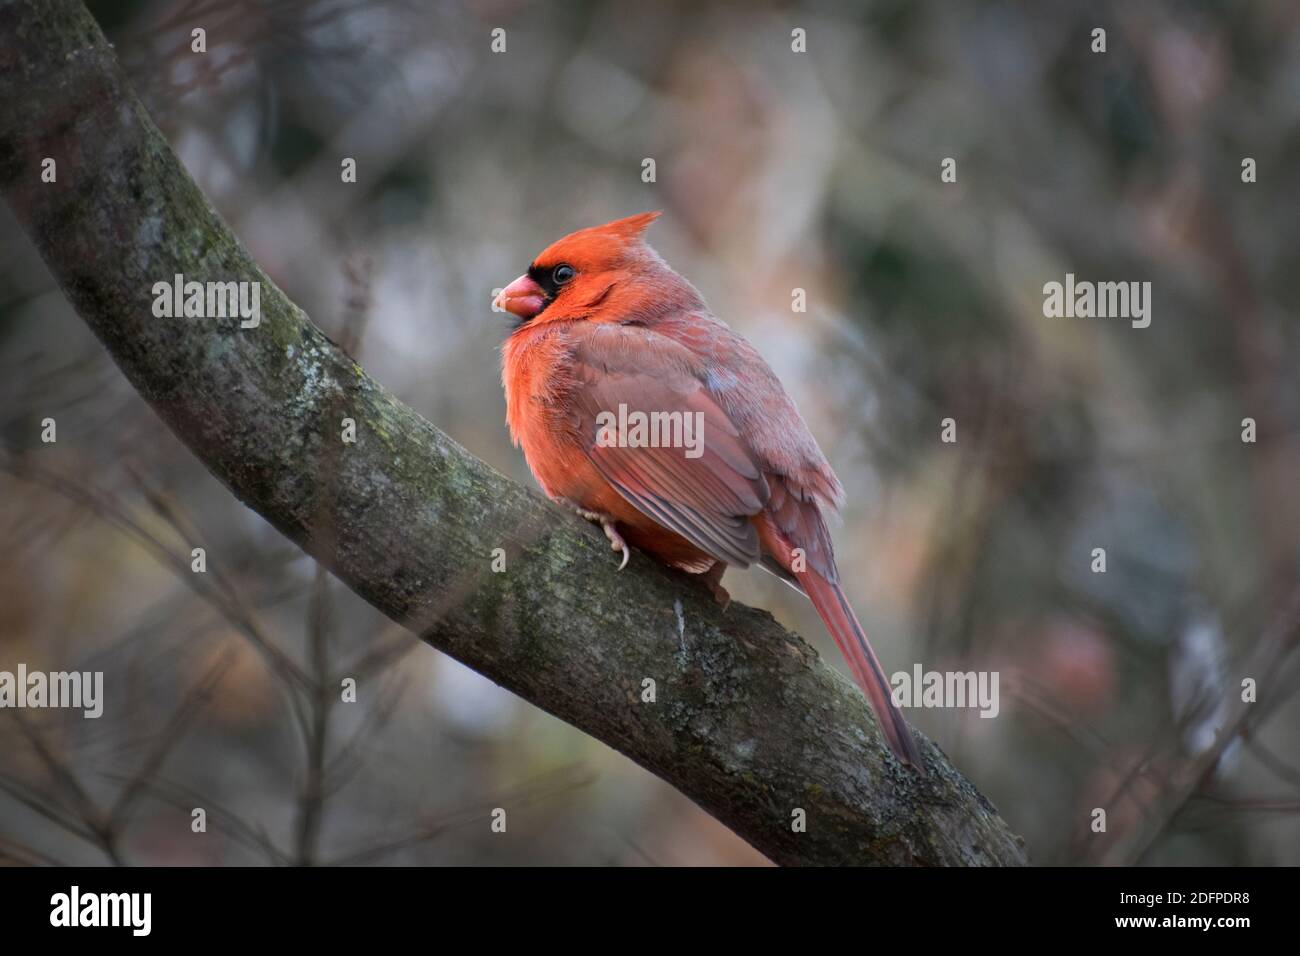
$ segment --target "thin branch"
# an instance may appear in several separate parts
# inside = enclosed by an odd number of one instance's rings
[[[234,653],[228,648],[188,691],[160,734],[135,775],[123,788],[109,813],[109,827],[119,832],[125,825],[131,810],[149,780],[160,770],[168,755],[184,734],[190,723],[206,705],[233,663]]]

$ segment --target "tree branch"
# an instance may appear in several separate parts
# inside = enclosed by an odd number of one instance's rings
[[[492,471],[373,381],[266,278],[187,174],[135,96],[93,18],[77,0],[0,0],[0,188],[74,307],[156,412],[229,489],[379,610],[447,653],[542,708],[612,746],[676,787],[771,858],[785,864],[1021,864],[1024,844],[931,743],[921,742],[931,773],[922,779],[888,757],[862,696],[768,614],[735,604],[723,613],[700,585],[639,555],[621,575],[601,533]],[[237,320],[153,317],[153,286],[178,274],[197,281],[260,281],[262,324],[242,330]],[[342,416],[357,421],[357,443],[339,451]],[[508,573],[489,572],[494,547],[507,550]],[[57,160],[57,183],[40,181],[45,156]],[[657,703],[641,703],[642,679],[657,682]],[[806,833],[791,827],[795,808],[807,811]]]

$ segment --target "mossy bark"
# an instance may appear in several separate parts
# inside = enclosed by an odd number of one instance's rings
[[[159,416],[230,490],[382,612],[434,645],[534,704],[607,743],[675,786],[777,863],[979,865],[1025,863],[1023,843],[932,743],[921,741],[930,771],[924,778],[900,768],[888,754],[861,694],[765,612],[733,604],[724,613],[701,585],[637,555],[622,574],[601,533],[493,471],[378,385],[269,281],[193,182],[126,83],[112,50],[84,6],[75,0],[0,0],[0,188],[70,301]],[[196,281],[260,281],[262,324],[246,330],[235,320],[154,317],[152,287],[179,274]],[[356,420],[356,444],[340,445],[344,416]],[[40,181],[45,156],[57,160],[57,183]],[[489,569],[496,546],[507,549],[506,573]],[[656,681],[656,702],[640,701],[644,678]],[[793,826],[795,810],[806,812],[806,832]]]

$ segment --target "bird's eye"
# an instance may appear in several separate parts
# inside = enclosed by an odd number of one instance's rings
[[[576,270],[568,264],[562,264],[555,267],[552,273],[552,278],[555,284],[560,285],[567,283],[576,275]]]

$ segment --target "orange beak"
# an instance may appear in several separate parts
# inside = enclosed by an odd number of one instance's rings
[[[503,289],[494,302],[494,306],[512,314],[524,321],[531,319],[543,310],[546,304],[545,292],[529,275],[523,274]]]

